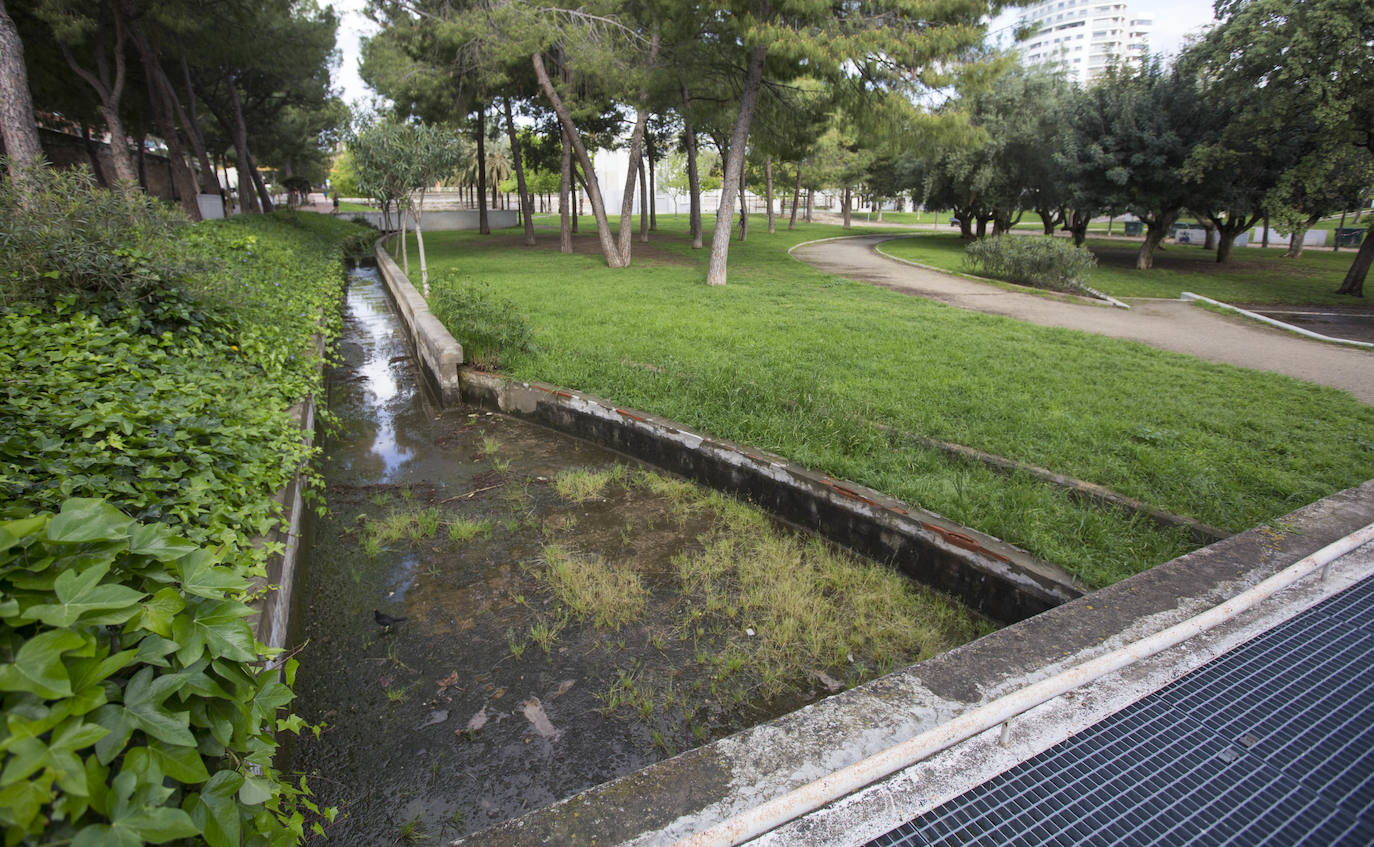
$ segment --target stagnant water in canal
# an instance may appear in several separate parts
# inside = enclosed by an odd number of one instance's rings
[[[940,599],[938,634],[898,655],[840,647],[838,663],[812,661],[786,691],[758,698],[761,682],[746,676],[748,647],[766,636],[710,581],[683,590],[687,563],[716,559],[712,539],[724,519],[733,529],[752,524],[734,511],[608,451],[516,419],[471,408],[438,408],[408,356],[402,330],[375,270],[363,268],[351,278],[340,361],[329,373],[328,407],[336,419],[324,440],[327,516],[309,521],[293,609],[293,643],[300,645],[296,711],[324,731],[288,742],[281,763],[285,772],[306,774],[319,802],[342,810],[326,834],[336,844],[432,843],[485,828],[754,722],[782,714],[830,692],[975,636],[988,626]],[[594,562],[594,574],[629,572],[638,615],[614,621],[599,612],[574,613],[550,575],[554,562],[576,563]],[[762,547],[796,549],[808,561],[825,558],[817,543],[768,537]],[[570,492],[574,469],[590,469],[591,494]],[[613,590],[593,581],[593,593]]]

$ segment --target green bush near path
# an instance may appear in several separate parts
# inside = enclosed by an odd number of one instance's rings
[[[1363,301],[1335,293],[1353,258],[1351,254],[1309,248],[1297,259],[1283,259],[1281,251],[1256,248],[1235,248],[1230,264],[1216,264],[1214,252],[1190,245],[1169,245],[1155,255],[1155,267],[1143,272],[1134,268],[1139,243],[1089,238],[1085,244],[1097,258],[1098,266],[1089,274],[1088,285],[1117,298],[1146,297],[1177,299],[1184,290],[1232,304],[1270,304],[1363,305]],[[963,259],[965,244],[956,234],[917,234],[882,243],[882,251],[896,257],[955,272],[966,271]]]
[[[836,476],[850,478],[1010,541],[1071,570],[1092,585],[1106,584],[1185,552],[1194,545],[1182,532],[1164,532],[1126,516],[1079,506],[1055,488],[956,463],[884,433],[878,425],[975,447],[1092,481],[1205,522],[1239,531],[1374,476],[1374,411],[1343,393],[1279,376],[1208,363],[1126,342],[972,313],[819,273],[785,254],[792,243],[842,234],[838,227],[806,224],[770,237],[762,230],[731,246],[730,284],[714,290],[703,285],[705,252],[693,252],[685,236],[686,220],[664,216],[648,250],[637,244],[633,268],[611,271],[596,255],[560,255],[552,232],[536,250],[519,247],[515,236],[442,233],[428,240],[433,265],[485,283],[518,305],[534,328],[534,349],[510,356],[505,370],[515,377],[553,382],[676,419],[705,432],[773,451]]]

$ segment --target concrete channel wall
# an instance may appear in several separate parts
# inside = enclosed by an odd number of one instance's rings
[[[709,486],[748,498],[776,515],[878,561],[892,563],[913,578],[954,595],[987,616],[1005,623],[1023,619],[1082,595],[1069,574],[1009,544],[850,481],[839,480],[753,448],[698,434],[676,422],[545,384],[522,382],[460,366],[461,347],[438,321],[378,241],[377,261],[428,381],[437,386],[445,404],[461,400],[525,418],[632,456]]]

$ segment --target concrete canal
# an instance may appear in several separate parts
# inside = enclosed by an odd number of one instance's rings
[[[746,505],[560,433],[478,408],[438,408],[415,369],[387,296],[374,271],[362,269],[352,278],[340,362],[330,370],[328,407],[335,418],[323,442],[328,514],[309,525],[295,596],[293,644],[301,644],[297,712],[325,729],[293,742],[282,763],[285,771],[306,773],[321,803],[342,809],[327,835],[337,844],[432,843],[477,831],[989,632],[991,624],[944,597],[779,523]]]

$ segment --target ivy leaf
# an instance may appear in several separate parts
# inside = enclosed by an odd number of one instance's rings
[[[131,552],[138,555],[146,555],[159,562],[172,562],[197,550],[198,546],[189,540],[175,536],[167,527],[157,524],[138,525],[130,534]]]
[[[204,786],[191,810],[192,820],[197,824],[210,847],[240,847],[240,811],[235,798],[244,783],[244,776],[234,771],[221,769]]]
[[[181,838],[188,838],[198,834],[198,830],[188,814],[180,809],[167,807],[142,808],[117,818],[110,825],[98,824],[84,828],[72,842],[72,847],[138,847],[145,844],[160,844]]]
[[[116,624],[122,623],[138,612],[137,602],[146,594],[124,585],[99,582],[109,570],[109,563],[90,567],[81,572],[65,571],[58,576],[53,586],[59,603],[34,606],[25,611],[25,616],[55,627],[70,627],[79,620],[95,625]]]
[[[50,541],[69,543],[78,543],[113,540],[126,538],[134,521],[106,501],[92,498],[72,498],[63,503],[61,511],[48,522],[47,536]]]
[[[258,805],[266,802],[272,796],[271,783],[265,779],[258,777],[247,777],[238,793],[239,801],[246,805]]]
[[[174,745],[194,747],[197,741],[188,729],[189,714],[183,711],[171,712],[161,704],[179,687],[180,680],[174,676],[161,676],[154,678],[153,668],[145,667],[133,676],[124,692],[124,709],[137,728],[141,729],[150,736]]]
[[[153,594],[152,598],[142,604],[140,613],[133,621],[134,626],[145,629],[165,638],[172,637],[172,625],[176,614],[185,608],[185,601],[180,592],[174,588],[166,587]]]
[[[257,659],[252,631],[242,613],[246,607],[236,601],[222,601],[214,604],[203,603],[194,608],[191,615],[178,615],[173,624],[173,638],[180,646],[177,655],[178,660],[188,665],[200,658],[207,645],[213,656],[243,662],[251,662]]]
[[[166,776],[188,785],[201,783],[209,779],[210,775],[201,756],[196,748],[172,746],[154,742],[147,748],[156,763]]]
[[[65,698],[72,695],[68,673],[62,661],[62,654],[94,643],[90,638],[69,630],[51,630],[36,635],[21,646],[13,664],[0,665],[0,690],[30,692],[49,699]]]
[[[219,600],[231,593],[243,590],[248,585],[248,581],[229,569],[216,566],[216,558],[210,551],[201,549],[182,557],[174,566],[181,576],[183,590],[187,593],[213,600]]]

